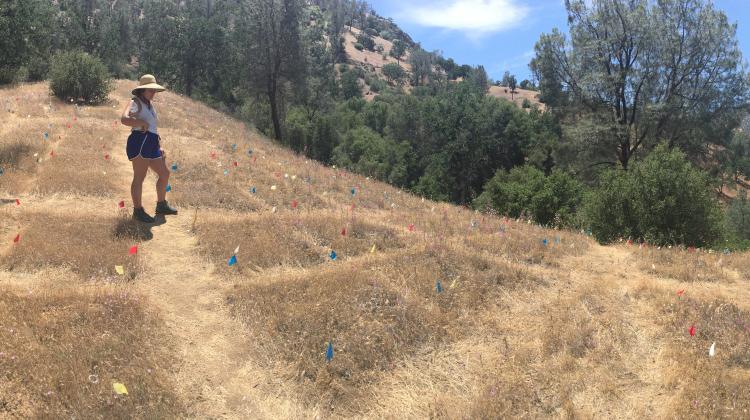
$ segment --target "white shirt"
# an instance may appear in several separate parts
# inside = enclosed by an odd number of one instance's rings
[[[130,105],[128,112],[131,117],[137,118],[147,122],[149,126],[148,131],[158,135],[157,123],[158,121],[157,115],[152,103],[150,108],[145,102],[141,101],[141,110],[139,114],[138,109],[138,105],[135,99],[132,99]],[[141,128],[132,127],[132,131],[140,131]]]

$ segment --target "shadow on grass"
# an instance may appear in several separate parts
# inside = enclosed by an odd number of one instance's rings
[[[120,218],[115,227],[113,234],[115,238],[121,239],[125,238],[140,241],[147,241],[153,239],[153,234],[151,231],[151,227],[163,225],[166,221],[164,216],[156,216],[155,223],[150,224],[144,223],[128,218]]]

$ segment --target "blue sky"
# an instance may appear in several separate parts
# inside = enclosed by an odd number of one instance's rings
[[[563,0],[368,0],[380,16],[391,18],[427,50],[442,50],[445,57],[450,57],[460,64],[483,65],[493,79],[500,79],[506,69],[517,75],[519,81],[530,76],[527,64],[533,56],[533,48],[541,33],[549,32],[554,26],[564,30],[567,26]],[[726,12],[730,22],[738,23],[738,38],[746,60],[750,58],[750,2],[746,0],[714,0],[715,5]]]

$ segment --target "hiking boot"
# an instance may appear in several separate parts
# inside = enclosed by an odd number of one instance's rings
[[[179,214],[177,209],[170,206],[166,200],[163,200],[165,201],[157,202],[156,210],[155,211],[156,215],[175,215]]]
[[[148,215],[142,207],[134,209],[133,215],[133,219],[141,222],[150,224],[155,222],[155,220],[152,216]]]

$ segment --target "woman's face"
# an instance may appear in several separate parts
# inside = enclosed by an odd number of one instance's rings
[[[157,93],[155,89],[144,89],[143,94],[144,98],[150,101],[153,100],[154,97],[156,93]]]

